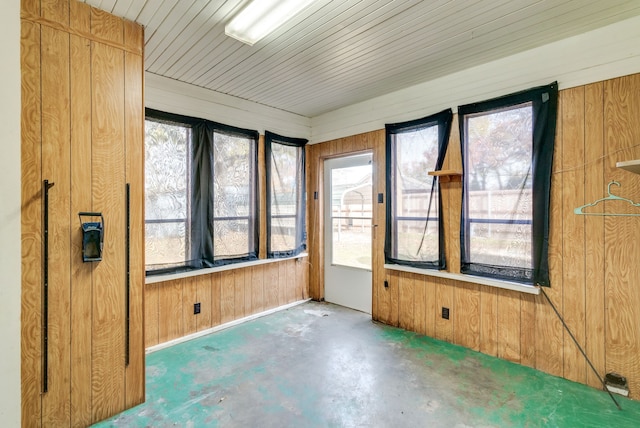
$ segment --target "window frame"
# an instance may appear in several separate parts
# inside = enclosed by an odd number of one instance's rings
[[[230,126],[204,119],[175,114],[147,108],[145,108],[145,118],[191,127],[191,152],[188,160],[190,169],[188,172],[191,185],[191,193],[188,197],[190,202],[189,207],[190,233],[187,238],[190,245],[189,251],[192,257],[184,263],[170,267],[155,269],[145,266],[146,276],[181,272],[255,260],[258,259],[260,225],[258,183],[258,149],[259,135],[257,131]],[[218,258],[214,251],[214,243],[216,239],[214,232],[214,220],[220,220],[214,216],[214,192],[213,187],[214,169],[214,140],[216,132],[250,140],[251,150],[249,156],[250,180],[250,209],[247,253]]]
[[[453,116],[452,109],[447,109],[437,113],[423,118],[405,122],[385,125],[386,155],[386,188],[387,198],[386,211],[385,246],[384,250],[386,263],[429,269],[436,269],[441,270],[446,268],[443,213],[440,182],[434,177],[432,186],[431,195],[437,185],[438,203],[438,259],[425,261],[409,260],[402,259],[397,257],[397,227],[393,227],[398,218],[396,214],[397,203],[396,190],[396,166],[395,161],[396,135],[436,126],[438,127],[438,154],[433,170],[441,170],[448,146]],[[421,217],[428,222],[431,217]],[[429,171],[424,171],[425,176]]]
[[[549,286],[548,242],[549,238],[549,217],[551,174],[557,118],[558,88],[557,82],[537,87],[500,97],[476,103],[469,104],[458,107],[458,113],[463,173],[462,205],[460,238],[461,262],[461,273],[533,285]],[[469,203],[469,178],[467,173],[469,169],[468,138],[468,117],[490,112],[513,108],[527,103],[531,103],[532,115],[532,154],[531,167],[532,181],[531,242],[532,262],[530,267],[500,266],[471,262]]]
[[[308,142],[307,139],[287,137],[265,130],[265,153],[266,199],[266,238],[267,258],[283,258],[296,256],[306,250],[306,179],[305,146]],[[297,148],[299,166],[296,171],[296,184],[298,182],[296,198],[296,215],[280,215],[281,218],[293,217],[296,227],[295,240],[296,242],[294,248],[278,251],[272,250],[271,236],[273,223],[272,206],[272,144],[279,144],[284,146]]]

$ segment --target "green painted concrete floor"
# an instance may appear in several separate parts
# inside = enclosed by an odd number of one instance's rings
[[[310,302],[203,337],[147,355],[147,399],[145,403],[96,425],[100,427],[217,427],[534,427],[541,426],[574,427],[640,427],[640,403],[617,396],[623,410],[617,410],[607,393],[457,346],[395,328],[375,323],[365,314],[326,303]]]

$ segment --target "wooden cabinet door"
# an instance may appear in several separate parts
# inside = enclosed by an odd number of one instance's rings
[[[144,285],[143,146],[144,109],[143,104],[143,32],[141,27],[72,0],[53,0],[39,10],[29,1],[23,2],[22,41],[22,183],[23,201],[22,224],[23,281],[22,306],[22,410],[24,426],[87,426],[144,401],[143,289]],[[78,212],[101,212],[104,219],[104,243],[101,262],[83,262],[81,222]],[[48,190],[48,203],[45,211],[43,179],[53,184]],[[45,217],[48,244],[45,249]]]

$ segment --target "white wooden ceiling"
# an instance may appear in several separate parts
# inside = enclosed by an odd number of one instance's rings
[[[297,16],[251,47],[224,35],[224,25],[245,4],[247,0],[83,0],[88,4],[145,25],[145,68],[148,72],[309,117],[411,86],[448,74],[616,22],[640,14],[640,1],[636,0],[389,0],[318,0]]]

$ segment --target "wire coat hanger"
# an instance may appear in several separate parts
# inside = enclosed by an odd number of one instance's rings
[[[601,202],[611,200],[615,200],[622,201],[626,202],[635,207],[640,207],[640,202],[636,203],[626,198],[621,197],[611,193],[611,186],[615,184],[620,187],[622,187],[620,183],[614,180],[608,183],[607,188],[608,196],[597,200],[574,209],[574,213],[578,215],[610,216],[640,216],[640,213],[636,214],[622,213],[593,213],[583,212],[584,208],[595,206]]]

